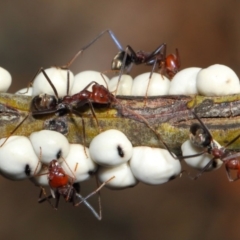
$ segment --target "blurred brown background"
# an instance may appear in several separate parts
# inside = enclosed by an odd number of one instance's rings
[[[96,1],[58,0],[44,1],[18,0],[20,1],[0,1],[0,65],[11,72],[14,83],[10,90],[13,92],[20,88],[25,87],[40,66],[63,65],[80,49],[102,31],[109,28],[114,31],[123,46],[129,44],[136,50],[151,51],[165,41],[168,45],[168,53],[173,52],[177,46],[181,54],[182,68],[193,66],[204,67],[217,63],[228,65],[240,76],[240,30],[240,22],[238,18],[240,11],[240,2],[236,0],[208,0],[196,1],[188,0],[182,1],[172,0],[166,1],[160,0]],[[48,204],[37,204],[38,189],[28,182],[11,182],[1,177],[0,190],[1,194],[0,239],[85,239],[182,239],[187,240],[218,239],[239,239],[240,213],[240,182],[229,183],[225,175],[224,167],[218,171],[205,174],[197,181],[191,181],[185,177],[160,186],[149,186],[140,184],[134,188],[120,191],[111,191],[107,189],[102,190],[103,212],[103,220],[99,223],[84,205],[74,209],[70,204],[65,204],[62,200],[58,211],[54,211]],[[111,60],[116,53],[116,48],[107,35],[86,51],[74,64],[71,69],[76,73],[82,70],[92,69],[101,71],[109,69]],[[83,194],[86,194],[95,188],[94,181],[82,184]],[[145,67],[134,67],[133,74],[149,70]]]

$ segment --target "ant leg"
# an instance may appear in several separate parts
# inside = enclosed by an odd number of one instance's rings
[[[206,163],[206,165],[196,176],[191,179],[196,180],[211,166],[211,165],[216,158],[216,157],[212,158],[208,163],[207,165]]]
[[[54,206],[50,200],[51,198],[52,200],[52,195],[47,196],[45,189],[45,187],[44,189],[41,185],[40,188],[41,188],[38,200],[38,203],[42,203],[46,201],[48,201],[48,202],[53,209],[54,207]],[[46,197],[42,198],[43,193]]]
[[[88,101],[89,106],[93,116],[97,124],[99,132],[99,134],[102,130],[99,124],[97,117],[95,113],[94,108],[91,102],[92,101]]]
[[[29,112],[26,117],[15,127],[8,137],[6,137],[6,138],[0,146],[1,147],[6,143],[8,139],[12,136],[23,123],[29,116],[30,114]]]
[[[40,68],[40,72],[42,72],[48,82],[52,88],[57,99],[59,99],[59,97],[56,89],[49,77],[46,73],[44,69],[42,68]]]
[[[78,57],[82,52],[88,48],[104,35],[106,33],[108,33],[110,36],[112,40],[117,47],[119,51],[123,51],[123,47],[122,46],[118,40],[115,35],[111,30],[107,29],[102,32],[89,43],[83,47],[80,51],[77,52],[74,56],[66,65],[62,66],[61,65],[61,69],[68,69],[72,64]]]
[[[76,114],[77,115],[81,118],[82,123],[82,127],[83,141],[84,151],[87,158],[88,158],[88,155],[86,151],[86,140],[85,127],[85,123],[83,118],[81,114],[77,111],[73,109],[72,108],[72,113]]]
[[[55,197],[56,199],[54,209],[57,210],[58,208],[60,197],[60,195],[56,189],[55,193]]]
[[[86,200],[94,195],[98,192],[109,182],[115,178],[115,176],[112,177],[106,181],[104,182],[95,190],[84,198]],[[80,205],[83,201],[80,201],[76,206]]]
[[[158,63],[160,61],[164,61],[166,57],[166,50],[167,46],[166,43],[163,43],[146,58],[146,64],[149,65],[153,65],[153,62],[154,64],[156,58],[158,59]]]
[[[92,212],[97,219],[100,220],[102,219],[102,208],[101,203],[100,192],[101,188],[102,188],[110,181],[116,177],[114,176],[112,177],[108,180],[104,182],[99,186],[98,187],[97,189],[88,195],[84,198],[78,193],[76,193],[76,196],[80,198],[78,199],[81,199],[81,201],[74,205],[76,206],[81,205],[79,204],[84,203]],[[99,195],[98,201],[99,207],[99,213],[96,212],[96,211],[86,200],[95,194],[98,193]],[[98,186],[98,181],[97,184]]]
[[[232,144],[233,143],[238,139],[240,138],[240,134],[238,135],[227,144],[224,146],[225,148]]]
[[[225,167],[227,175],[229,181],[232,182],[238,180],[239,178],[238,173],[237,176],[234,180],[231,176],[231,175],[229,167],[228,168],[227,164],[225,164]]]
[[[154,64],[150,74],[147,87],[145,95],[144,104],[144,108],[146,105],[146,104],[148,96],[148,92],[151,80],[153,73],[155,70],[157,63],[157,59],[158,61],[157,57],[154,62]]]
[[[84,203],[86,207],[88,207],[95,217],[99,220],[103,219],[102,218],[102,214],[101,212],[97,213],[96,211],[88,201],[82,196],[81,195],[80,193],[76,193],[76,196],[80,199],[82,203]],[[74,206],[78,206],[79,205],[78,203],[74,203]]]
[[[117,86],[115,92],[115,96],[117,95],[117,91],[120,83],[121,78],[126,67],[129,69],[127,70],[129,70],[133,62],[137,63],[135,64],[139,64],[136,60],[134,61],[133,59],[138,59],[138,57],[136,53],[132,48],[131,46],[127,45],[124,52],[123,50],[121,53],[121,58],[123,54],[123,58],[121,59],[117,59],[121,61],[121,66],[118,81]],[[128,50],[131,54],[131,57],[128,53]],[[112,70],[116,70],[114,69],[112,68]]]

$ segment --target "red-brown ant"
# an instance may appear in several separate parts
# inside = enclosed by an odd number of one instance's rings
[[[164,43],[159,46],[156,50],[150,53],[148,52],[141,51],[135,52],[132,48],[132,47],[128,45],[124,51],[120,51],[114,58],[112,64],[112,70],[121,70],[122,73],[124,69],[130,69],[130,68],[133,63],[136,65],[144,64],[153,66],[150,77],[154,71],[157,65],[161,69],[161,73],[167,72],[166,73],[170,78],[170,79],[179,71],[180,65],[180,58],[179,53],[177,48],[176,50],[176,54],[170,54],[166,57],[166,44]],[[130,54],[127,53],[130,52]]]
[[[202,121],[194,111],[193,110],[192,114],[196,117],[200,124],[196,123],[192,124],[190,128],[190,141],[195,145],[204,149],[206,149],[202,152],[191,156],[183,156],[182,158],[192,157],[201,155],[205,153],[209,153],[213,156],[212,158],[206,166],[202,169],[200,173],[195,176],[194,179],[198,179],[213,163],[216,159],[220,159],[225,165],[226,173],[227,171],[227,176],[229,181],[235,181],[239,179],[240,179],[240,153],[232,150],[227,149],[226,147],[230,145],[234,142],[239,138],[240,138],[240,134],[238,135],[227,144],[225,146],[221,146],[219,147],[214,141],[212,136],[210,132]],[[237,174],[236,178],[232,178],[231,174],[231,170],[237,170]]]
[[[44,94],[34,97],[32,101],[32,115],[36,117],[36,116],[55,113],[58,117],[69,113],[73,113],[81,117],[82,117],[79,111],[81,107],[82,107],[88,104],[93,115],[99,128],[99,124],[97,118],[94,111],[93,104],[100,104],[105,106],[114,102],[116,98],[103,86],[94,81],[90,83],[82,90],[78,93],[74,94],[73,96],[67,95],[62,98],[59,98],[57,92],[55,88],[52,84],[50,79],[47,75],[45,71],[41,69],[42,72],[53,89],[55,93],[55,96]],[[92,92],[86,90],[92,85]],[[83,123],[83,129],[84,127],[84,121]]]
[[[79,51],[75,55],[67,64],[61,67],[63,69],[68,69],[71,65],[81,53],[89,47],[106,33],[108,33],[114,43],[117,47],[119,51],[115,56],[112,61],[111,70],[116,71],[120,71],[118,85],[117,83],[116,93],[118,88],[119,82],[124,71],[130,71],[132,64],[138,65],[143,64],[149,65],[153,66],[149,78],[151,80],[152,75],[157,65],[160,69],[160,73],[163,75],[165,72],[169,76],[170,80],[179,70],[180,66],[180,58],[179,53],[177,48],[176,50],[176,54],[172,54],[166,55],[166,44],[164,43],[159,46],[152,52],[139,51],[135,52],[131,46],[127,45],[125,49],[122,46],[119,41],[111,30],[106,30],[101,32],[98,36],[85,46]],[[147,96],[148,88],[150,83],[148,83],[146,94]]]
[[[73,184],[74,178],[67,175],[57,160],[53,160],[49,163],[48,172],[48,181],[52,194],[46,197],[42,198],[42,194],[45,192],[44,188],[41,188],[40,194],[38,202],[41,203],[47,200],[53,208],[58,209],[59,201],[61,196],[66,200],[64,201],[69,202],[73,204],[73,206],[77,206],[83,203],[91,210],[95,217],[99,220],[101,220],[102,216],[101,204],[100,195],[99,196],[99,212],[98,214],[95,210],[86,200],[92,196],[100,191],[104,186],[105,185],[115,177],[110,178],[108,181],[104,182],[94,191],[85,197],[82,197],[79,192],[80,190],[80,185],[77,183]],[[51,201],[49,200],[52,198],[56,198],[55,205],[52,205]]]
[[[180,67],[180,58],[178,50],[176,48],[176,54],[171,54],[166,57],[166,44],[164,43],[159,46],[152,52],[139,51],[135,52],[131,46],[127,45],[125,49],[122,46],[119,41],[111,30],[106,30],[101,32],[98,36],[85,46],[79,51],[75,55],[67,64],[61,67],[63,69],[68,69],[70,66],[81,53],[88,48],[106,33],[108,33],[114,43],[117,47],[119,51],[116,56],[112,59],[111,69],[119,71],[120,69],[123,73],[123,70],[130,69],[132,64],[138,65],[142,64],[151,65],[158,65],[159,67],[164,69],[171,79],[176,74]]]
[[[55,95],[41,94],[36,96],[32,99],[31,108],[31,113],[33,117],[36,117],[49,114],[56,114],[57,116],[61,116],[65,115],[69,113],[73,113],[81,117],[82,120],[84,145],[85,147],[85,126],[80,110],[87,104],[88,104],[99,129],[100,129],[98,121],[96,115],[94,111],[93,104],[97,104],[105,106],[115,102],[115,98],[111,92],[102,85],[101,85],[94,81],[88,84],[83,90],[78,93],[71,96],[68,95],[69,87],[69,78],[68,76],[67,91],[67,95],[59,99],[57,91],[45,71],[41,68],[40,70],[43,74],[53,89]],[[29,117],[29,113],[20,123],[10,134],[6,139],[1,146],[5,143],[10,136],[21,126],[24,121]],[[87,90],[92,84],[92,92]],[[67,73],[69,77],[69,72],[67,72]]]

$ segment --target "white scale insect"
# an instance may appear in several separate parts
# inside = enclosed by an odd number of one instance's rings
[[[0,90],[1,94],[3,92],[7,92],[7,91],[9,88],[12,82],[12,78],[9,72],[3,68],[1,66],[0,68]]]
[[[38,132],[33,132],[29,137],[30,140],[32,144],[34,150],[37,155],[40,156],[41,154],[41,161],[46,164],[47,164],[54,159],[60,159],[61,157],[66,158],[69,152],[69,147],[70,149],[69,143],[66,137],[60,133],[54,131],[48,130],[42,130]]]
[[[181,70],[175,75],[171,81],[166,77],[154,72],[149,83],[150,72],[141,74],[132,79],[131,75],[122,75],[119,83],[118,84],[119,77],[115,76],[111,80],[105,75],[99,72],[93,71],[84,71],[79,73],[74,77],[70,71],[70,95],[80,92],[88,83],[94,81],[108,88],[110,92],[115,92],[117,87],[118,87],[116,95],[139,96],[146,96],[146,91],[149,82],[147,96],[174,95],[185,95],[200,94],[204,96],[219,96],[240,93],[240,88],[239,79],[232,69],[226,66],[218,64],[216,64],[204,69],[196,67],[192,67]],[[46,93],[50,95],[54,95],[54,91],[41,72],[33,81],[33,88],[25,89],[21,89],[15,93],[18,94],[30,95],[35,96],[41,93]],[[55,68],[50,68],[45,70],[57,90],[60,98],[66,95],[67,79],[67,70]]]
[[[27,137],[21,136],[10,136],[3,146],[0,147],[0,171],[3,176],[12,180],[20,180],[28,178],[32,176],[39,171],[41,167],[41,163],[39,164],[38,156],[36,154],[33,149],[30,141]],[[0,139],[0,145],[4,142],[6,138]]]
[[[115,189],[117,189],[135,186],[139,181],[152,185],[164,183],[178,176],[181,171],[181,166],[179,161],[171,156],[171,154],[165,149],[145,147],[141,146],[139,147],[134,147],[130,152],[128,147],[129,141],[122,132],[115,130],[108,130],[96,136],[92,141],[89,148],[91,158],[99,164],[100,168],[98,174],[98,179],[102,182],[112,176],[116,177],[105,186]],[[121,156],[120,156],[118,147],[121,146]],[[129,155],[123,162],[122,156],[126,156]]]
[[[215,64],[203,69],[195,67],[187,68],[180,71],[174,76],[171,82],[169,92],[170,95],[177,95],[181,94],[183,95],[200,94],[204,96],[219,96],[235,94],[240,93],[240,88],[239,79],[233,70],[228,67],[224,65],[219,64]]]

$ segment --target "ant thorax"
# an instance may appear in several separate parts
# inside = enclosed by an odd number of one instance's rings
[[[111,69],[114,70],[118,71],[122,69],[121,68],[123,63],[123,61],[125,54],[127,54],[126,56],[126,60],[124,65],[124,69],[128,71],[129,71],[133,63],[132,61],[132,57],[124,51],[119,51],[121,52],[118,52],[116,56],[113,59],[111,65]]]
[[[211,142],[212,138],[210,134],[209,136],[209,132],[206,131],[200,124],[196,123],[195,123],[190,126],[190,133],[189,137],[192,144],[198,147],[203,147],[201,148],[209,147],[212,141]]]

